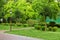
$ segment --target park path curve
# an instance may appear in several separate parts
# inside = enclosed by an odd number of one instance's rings
[[[17,35],[5,33],[5,32],[9,30],[0,30],[0,40],[41,40],[43,39],[39,39],[30,37]],[[32,29],[30,28],[24,28],[20,29],[13,29],[16,30],[23,30]]]
[[[0,33],[0,40],[43,40],[41,39],[33,38],[29,37],[16,35],[4,33]]]

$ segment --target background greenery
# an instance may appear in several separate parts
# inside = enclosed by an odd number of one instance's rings
[[[60,2],[59,1],[55,2],[55,0],[0,0],[0,22],[2,22],[2,23],[4,22],[5,24],[2,25],[2,24],[0,24],[0,30],[9,30],[10,27],[10,24],[6,24],[7,22],[10,22],[10,21],[14,23],[16,23],[16,24],[12,24],[12,26],[13,28],[12,29],[16,29],[16,30],[13,30],[11,32],[8,32],[8,33],[12,33],[12,34],[25,35],[25,36],[37,37],[37,38],[41,38],[46,40],[60,40],[60,34],[59,34],[60,33],[60,29],[58,28],[58,31],[57,32],[52,32],[52,31],[45,31],[46,27],[45,27],[46,25],[43,26],[42,28],[41,26],[43,22],[44,24],[46,24],[46,17],[49,17],[50,19],[56,20],[57,17],[59,16],[60,17],[59,13],[60,14]],[[30,27],[33,27],[34,26],[36,29],[29,29],[27,28],[27,30],[20,30],[20,28],[29,27],[30,26]],[[56,31],[57,30],[57,27],[53,27],[53,31]],[[3,21],[1,21],[1,18],[3,18]],[[49,30],[51,29],[52,30],[52,27],[49,28]],[[43,29],[43,31],[40,30],[40,29]],[[18,31],[17,29],[19,29]],[[38,29],[37,31],[36,29]],[[18,24],[16,25],[16,24]],[[37,25],[37,24],[39,24]],[[42,22],[42,23],[41,22]],[[41,24],[41,25],[40,25]]]
[[[0,11],[1,9],[0,13],[0,17],[6,19],[6,20],[10,17],[14,18],[16,20],[12,20],[16,22],[27,23],[25,22],[29,19],[36,20],[45,21],[45,20],[47,16],[52,19],[56,19],[56,18],[60,12],[59,13],[60,9],[60,5],[59,7],[60,3],[59,2],[55,2],[55,0],[1,0],[0,3]],[[11,13],[13,14],[10,14]]]

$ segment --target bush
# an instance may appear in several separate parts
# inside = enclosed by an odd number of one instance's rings
[[[29,26],[34,26],[35,23],[36,25],[37,21],[36,20],[30,19],[28,21],[27,19],[27,24],[29,24]]]
[[[11,24],[7,23],[3,23],[4,25],[9,26]]]
[[[28,24],[23,24],[24,27],[28,27]]]
[[[36,25],[35,24],[35,29],[40,30],[40,26]]]
[[[22,23],[16,23],[16,26],[22,26]]]
[[[52,31],[55,31],[53,32],[57,31],[58,27],[53,27]]]
[[[43,26],[41,27],[42,31],[45,31],[45,26]]]
[[[47,32],[49,29],[50,28],[47,28]]]
[[[52,27],[50,27],[49,26],[48,31],[52,31]]]

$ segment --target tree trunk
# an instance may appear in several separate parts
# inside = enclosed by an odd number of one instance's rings
[[[45,30],[46,32],[47,27],[46,23],[45,19],[46,20],[45,16],[44,14],[44,18]]]

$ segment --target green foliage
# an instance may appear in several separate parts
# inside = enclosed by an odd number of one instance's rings
[[[49,26],[48,31],[53,31],[53,32],[57,31],[58,27],[50,27]]]
[[[56,0],[49,0],[49,2],[54,2]]]
[[[5,15],[4,14],[4,18],[7,18],[11,16],[11,17],[15,15],[14,14],[15,8],[13,4],[14,4],[14,1],[10,1],[12,0],[9,1],[5,4],[3,10],[5,11],[3,11]],[[9,13],[12,12],[12,14]]]
[[[35,29],[40,30],[40,26],[36,24],[35,27]]]
[[[50,27],[49,26],[48,31],[52,31],[52,27]]]
[[[8,1],[1,0],[0,3],[1,3],[0,6],[1,11],[0,12],[0,18],[2,16],[6,19],[9,17],[15,17],[13,18],[20,17],[18,18],[22,20],[22,22],[28,21],[26,20],[29,19],[40,19],[41,15],[43,17],[41,18],[44,22],[47,16],[51,18],[56,19],[56,17],[60,10],[59,11],[60,8],[60,7],[59,7],[57,2],[54,2],[54,0],[15,0],[17,1],[11,0],[6,0]],[[12,14],[9,13],[12,12]]]
[[[27,24],[31,25],[29,26],[33,26],[38,22],[36,20],[29,19],[28,21],[27,19]]]
[[[45,31],[45,26],[41,26],[42,31]],[[46,30],[47,30],[47,29],[46,28]]]
[[[45,31],[45,26],[41,26],[37,24],[33,27],[35,27],[35,29],[43,31]],[[47,29],[46,28],[46,30],[47,30]]]
[[[29,27],[29,25],[27,24],[23,24],[24,27]]]
[[[58,27],[53,27],[52,31],[53,29],[53,32],[57,31]]]
[[[17,26],[21,26],[23,24],[17,23],[16,24]]]
[[[51,12],[50,16],[51,18],[56,19],[56,16],[59,11],[59,7],[58,7],[57,3],[53,2],[49,4],[51,5],[49,6],[50,8],[50,14]]]
[[[3,6],[4,6],[6,2],[4,0],[0,0],[0,17],[3,17]]]

